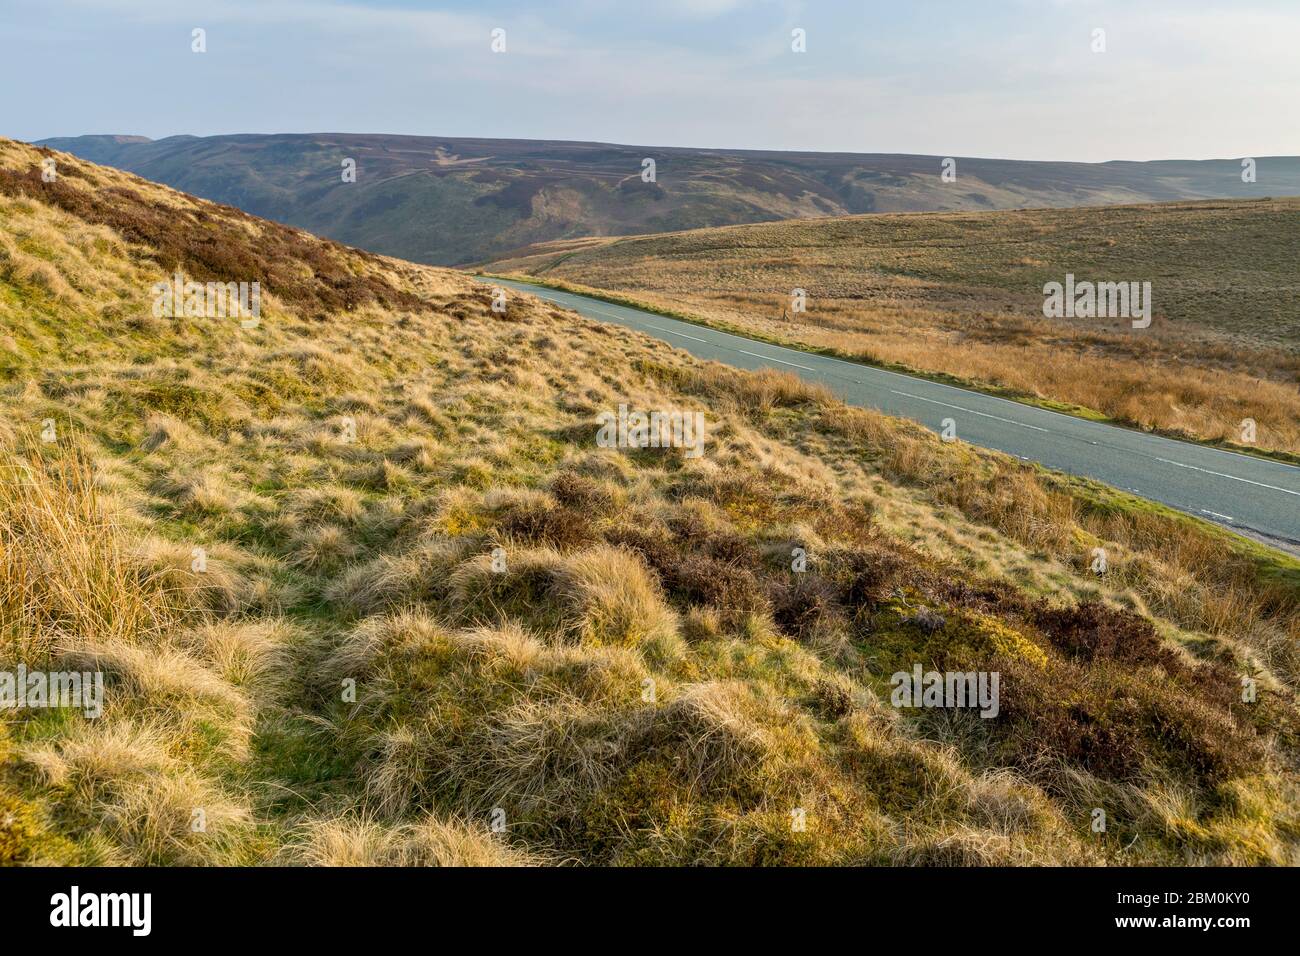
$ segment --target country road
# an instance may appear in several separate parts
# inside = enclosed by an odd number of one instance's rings
[[[481,279],[487,283],[521,291],[574,310],[591,319],[612,322],[643,332],[702,358],[745,369],[770,368],[791,371],[808,380],[825,384],[847,403],[914,420],[939,433],[945,419],[953,419],[957,439],[1040,463],[1050,468],[1094,479],[1229,527],[1292,552],[1300,551],[1300,468],[1293,466],[1081,419],[989,395],[850,362],[777,346],[588,297],[508,280]]]

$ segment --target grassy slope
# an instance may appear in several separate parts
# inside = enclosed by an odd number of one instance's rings
[[[37,151],[0,140],[0,469],[0,666],[100,668],[108,675],[106,714],[94,722],[67,711],[5,711],[0,729],[0,862],[327,863],[1295,862],[1297,566],[1252,551],[1200,523],[1135,510],[1114,497],[841,404],[787,376],[734,373],[520,296],[499,316],[467,276],[356,253],[60,155],[58,184],[40,182]],[[148,286],[177,265],[196,278],[266,279],[262,325],[150,316]],[[595,415],[624,401],[644,409],[699,408],[710,422],[706,456],[596,448]],[[887,676],[915,665],[1002,673],[1002,715],[891,709]],[[1109,549],[1112,571],[1099,580],[1085,569],[1093,546]],[[1241,674],[1259,679],[1259,700],[1240,702]],[[790,571],[793,547],[808,549],[809,571]],[[1093,807],[1108,811],[1107,833],[1090,832]],[[36,437],[46,418],[56,423],[56,442]],[[206,549],[206,571],[193,571],[193,548]],[[807,830],[791,829],[793,809],[806,811]],[[499,807],[508,831],[488,830]]]
[[[755,225],[675,234],[533,247],[489,267],[614,292],[767,339],[931,374],[1016,397],[1192,438],[1240,445],[1242,418],[1255,418],[1258,433],[1254,450],[1300,453],[1300,330],[1294,262],[1300,250],[1300,199],[943,215],[875,216]],[[1157,315],[1149,330],[1127,330],[1122,322],[1045,320],[1041,314],[1043,284],[1069,272],[1083,278],[1151,280]],[[810,297],[807,313],[790,314],[790,290],[803,287]]]

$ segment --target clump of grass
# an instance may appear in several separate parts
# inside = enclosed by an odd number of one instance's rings
[[[121,861],[141,865],[199,865],[229,862],[248,836],[249,811],[169,752],[175,733],[163,723],[156,721],[115,721],[101,727],[85,723],[56,742],[32,745],[23,751],[20,760],[35,771],[47,788],[47,797],[57,802],[61,814],[85,828],[106,836],[125,858]]]
[[[295,535],[292,563],[314,572],[331,572],[338,569],[356,554],[356,548],[348,532],[342,527],[332,524],[316,524],[298,530]]]
[[[0,638],[0,652],[7,661],[31,663],[48,660],[58,647],[105,640],[134,645],[159,636],[178,621],[180,603],[157,574],[147,571],[134,559],[129,545],[100,499],[91,465],[85,454],[71,448],[50,453],[6,454],[0,465]]]
[[[373,613],[382,609],[441,599],[452,585],[450,574],[476,545],[471,538],[447,538],[431,534],[403,552],[381,554],[366,562],[353,564],[332,580],[324,591],[327,600],[357,615]]]
[[[547,862],[546,858],[527,849],[514,846],[480,824],[440,820],[431,816],[414,823],[391,826],[358,816],[313,822],[308,826],[302,846],[294,851],[293,858],[309,866],[480,867],[529,866]]]
[[[494,624],[516,619],[565,641],[576,641],[588,646],[637,647],[656,659],[669,659],[680,653],[676,616],[664,603],[658,584],[642,562],[629,551],[603,546],[566,556],[549,549],[509,548],[495,554],[483,554],[454,570],[451,580],[451,599],[462,620]]]

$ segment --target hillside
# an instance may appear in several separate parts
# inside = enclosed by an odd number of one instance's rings
[[[1300,454],[1300,326],[1300,198],[971,213],[866,216],[761,224],[651,236],[549,243],[526,248],[486,267],[614,293],[762,338],[942,376],[962,384],[1179,435],[1242,446],[1241,421],[1251,417],[1258,426],[1251,448]],[[1045,283],[1064,282],[1067,274],[1094,281],[1150,281],[1154,314],[1149,328],[1135,330],[1127,319],[1046,319],[1043,314]],[[794,313],[790,293],[798,287],[807,293],[806,312]]]
[[[1258,183],[1243,184],[1239,160],[1085,164],[957,158],[957,182],[940,182],[942,157],[888,154],[809,153],[669,148],[591,143],[352,134],[284,134],[278,135],[176,136],[152,142],[139,137],[89,136],[45,140],[42,144],[129,171],[169,186],[374,251],[430,264],[479,263],[530,243],[585,236],[658,232],[785,219],[876,212],[996,209],[1110,204],[1203,198],[1300,195],[1300,157],[1258,157]],[[343,183],[341,165],[348,157],[356,161],[356,182]],[[641,180],[644,158],[656,160],[656,182]]]
[[[1300,565],[1192,520],[853,408],[791,377],[702,364],[647,339],[516,296],[498,313],[490,290],[462,274],[363,253],[68,156],[0,139],[0,670],[102,673],[102,714],[35,706],[0,709],[0,864],[764,864],[1297,863],[1300,831],[1296,689],[1300,684]],[[997,712],[898,706],[890,682],[916,668],[1001,675]],[[694,448],[605,448],[599,418],[623,405],[704,415],[707,440]],[[258,321],[191,311],[160,315],[153,308],[178,271],[192,282],[261,282]],[[1105,576],[1088,571],[1096,547],[1110,554]]]

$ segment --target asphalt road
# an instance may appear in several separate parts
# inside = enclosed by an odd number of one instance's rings
[[[946,419],[952,419],[957,439],[1033,461],[1064,472],[1092,478],[1273,543],[1290,551],[1300,550],[1300,468],[1293,466],[1089,421],[984,394],[863,365],[773,345],[584,296],[506,280],[482,280],[549,300],[596,320],[616,323],[650,335],[702,358],[746,369],[778,368],[826,385],[847,403],[914,420],[939,433]]]

